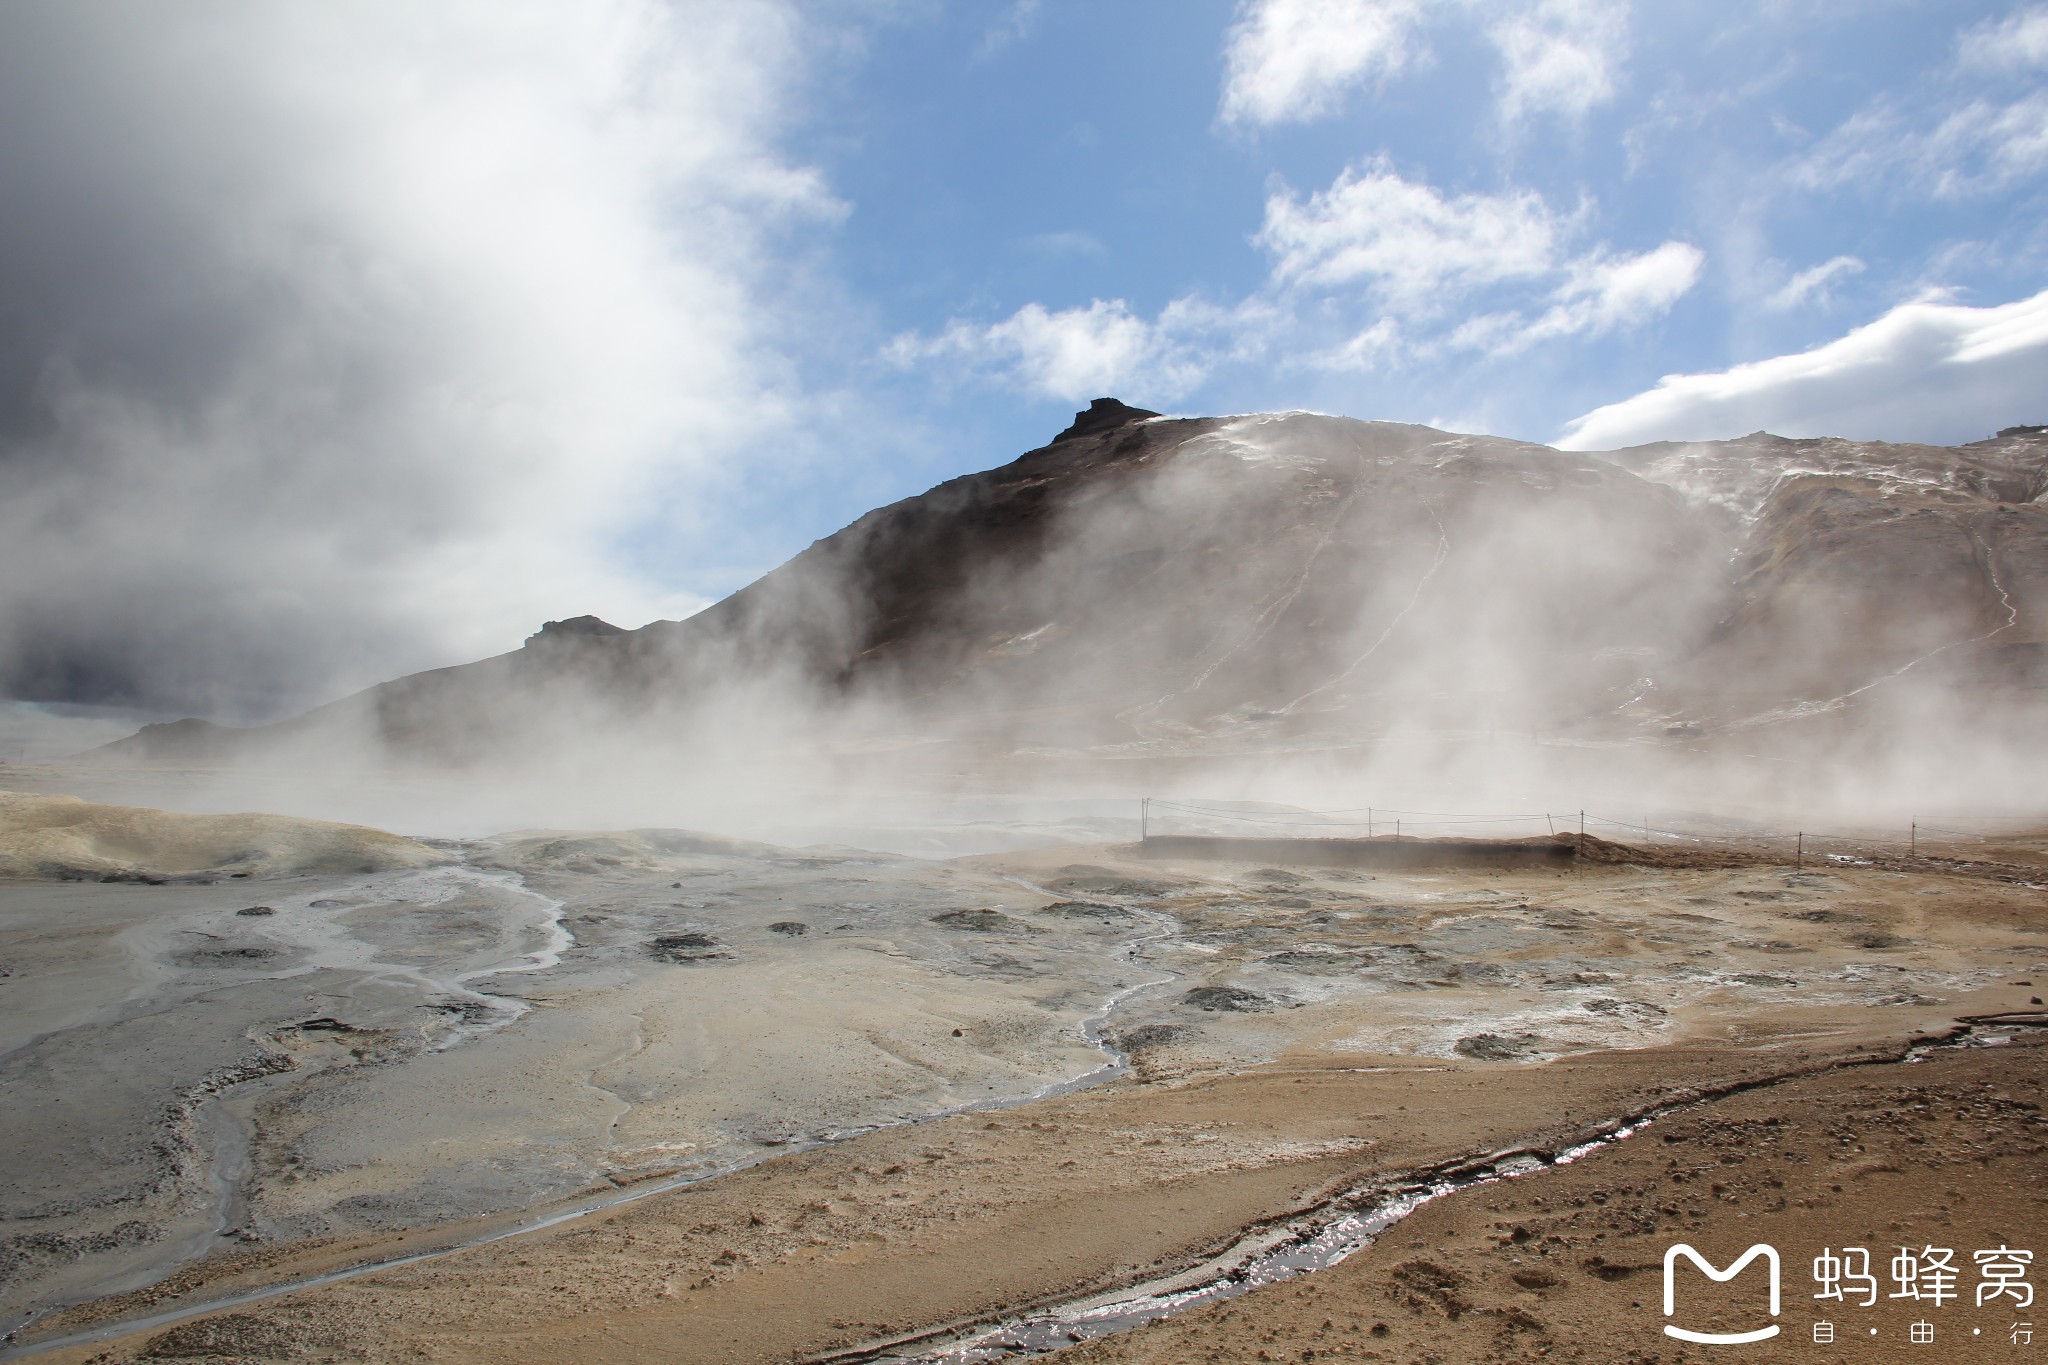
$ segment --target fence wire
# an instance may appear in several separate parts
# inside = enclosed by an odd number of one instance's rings
[[[1577,833],[1581,828],[1614,842],[1783,846],[1789,852],[1806,851],[1818,860],[1843,856],[1840,851],[1916,853],[1922,844],[1938,847],[1960,841],[1979,845],[2048,834],[2048,820],[2028,821],[2012,817],[1938,817],[1955,822],[1938,825],[1912,820],[1896,835],[1872,829],[1857,831],[1770,828],[1744,822],[1704,821],[1715,828],[1678,829],[1669,820],[1623,819],[1589,810],[1512,814],[1430,811],[1378,806],[1319,809],[1280,806],[1270,803],[1150,797],[1143,802],[1146,832],[1157,836],[1178,833],[1214,835],[1235,830],[1301,837],[1426,837],[1432,833],[1468,836],[1481,833],[1506,838]],[[1973,822],[1976,830],[1958,827]]]

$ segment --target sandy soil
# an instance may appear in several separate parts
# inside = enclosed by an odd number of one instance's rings
[[[10,1155],[0,1179],[0,1305],[17,1314],[133,1286],[218,1246],[270,1247],[520,1214],[651,1180],[696,1178],[833,1133],[1040,1093],[1109,1064],[1084,1027],[1114,994],[1153,976],[1119,954],[1129,930],[1056,917],[1027,924],[1004,910],[1039,898],[995,874],[850,850],[807,853],[662,834],[507,837],[444,867],[363,876],[181,885],[21,883],[0,892],[1,1148]]]
[[[2048,1125],[2040,1100],[2048,1074],[2048,1046],[2036,1035],[2004,1049],[1948,1053],[1912,1067],[1845,1068],[1732,1097],[1672,1118],[1586,1161],[1428,1204],[1378,1242],[1330,1271],[1072,1350],[1076,1364],[1230,1360],[1520,1361],[1535,1358],[1600,1362],[1748,1358],[1875,1361],[2023,1360],[2048,1345],[2048,1311],[2007,1291],[1980,1304],[1976,1250],[2010,1247],[2034,1252],[2029,1285],[2048,1283],[2038,1264],[2048,1219]],[[1783,1258],[1782,1335],[1749,1348],[1691,1345],[1663,1337],[1663,1323],[1723,1334],[1770,1324],[1761,1266],[1723,1288],[1692,1272],[1680,1281],[1680,1313],[1662,1315],[1662,1263],[1668,1246],[1683,1241],[1723,1268],[1757,1242],[1773,1245]],[[1957,1299],[1900,1298],[1893,1264],[1901,1248],[1955,1250]],[[1815,1259],[1853,1245],[1868,1249],[1875,1286],[1816,1301]]]
[[[268,814],[201,815],[92,802],[71,795],[0,791],[0,878],[126,880],[153,882],[176,878],[238,878],[376,871],[435,866],[453,861],[447,853],[375,828]]]
[[[924,863],[838,849],[794,851],[647,832],[504,837],[435,876],[470,879],[438,902],[410,883],[276,894],[261,930],[324,962],[326,1003],[265,997],[321,972],[226,991],[216,977],[177,978],[195,999],[241,1001],[243,1038],[292,1067],[222,1091],[251,1134],[232,1235],[160,1282],[43,1317],[30,1342],[499,1231],[541,1211],[653,1193],[543,1230],[47,1355],[51,1358],[782,1360],[851,1348],[1158,1277],[1340,1193],[1506,1147],[1558,1150],[1630,1114],[1718,1087],[1816,1072],[1845,1058],[1886,1060],[1715,1101],[1567,1168],[1445,1198],[1333,1271],[1086,1348],[1164,1360],[1351,1349],[1391,1359],[1486,1359],[1505,1342],[1676,1359],[1652,1311],[1601,1309],[1589,1284],[1646,1302],[1639,1275],[1588,1270],[1594,1235],[1653,1237],[1643,1220],[1493,1246],[1477,1208],[1632,1162],[1678,1160],[1661,1135],[1721,1113],[1790,1113],[1811,1090],[1814,1116],[1883,1109],[1828,1085],[1908,1086],[1978,1067],[2022,1103],[2034,1053],[2021,1046],[1900,1064],[1907,1039],[1946,1032],[1957,1015],[2030,1009],[2048,970],[2042,897],[2023,869],[1609,865],[1577,871],[1374,876],[1360,871],[1139,862],[1113,846]],[[1903,1181],[1819,1182],[1813,1154],[1780,1178],[1784,1201],[1827,1199],[1835,1182],[1892,1201],[1848,1216],[1837,1242],[1923,1223]],[[132,1206],[92,1190],[108,1162],[43,1163],[16,1190],[62,1191],[73,1209],[22,1213],[27,1239]],[[107,941],[163,972],[166,952],[135,936],[185,916],[211,933],[241,917],[199,902],[99,903]],[[1535,1327],[1506,1328],[1496,1269],[1547,1247],[1561,1283],[1512,1291]],[[1988,1152],[2033,1111],[1936,1107],[1930,1113]],[[1774,1196],[1659,1215],[1725,1262],[1712,1219],[1757,1211]],[[1132,1073],[1075,1093],[1037,1096],[1103,1066],[1096,1019],[1134,1058]],[[1410,1294],[1415,1311],[1303,1309],[1364,1275],[1358,1296]],[[124,1045],[76,1024],[43,1030],[29,1057],[69,1036],[113,1072]],[[433,992],[488,967],[483,1012],[431,1007]],[[200,898],[202,888],[69,887],[36,893]],[[29,905],[0,944],[8,955],[58,917]],[[2025,1209],[2023,1184],[1965,1191],[1981,1207]],[[1414,1290],[1418,1258],[1452,1272],[1465,1288]],[[94,1256],[43,1252],[45,1287]],[[2037,1134],[2009,1156],[2020,1178],[2041,1169]],[[894,1125],[807,1151],[806,1141],[870,1125]],[[1709,1126],[1685,1160],[1717,1161]],[[971,1103],[1014,1106],[901,1123]],[[38,1151],[27,1128],[6,1149]]]

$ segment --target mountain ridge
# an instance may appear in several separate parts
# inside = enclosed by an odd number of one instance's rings
[[[1766,716],[1820,714],[1885,672],[1944,654],[1944,687],[1973,686],[1969,652],[2042,645],[2048,580],[2048,433],[2024,426],[1958,448],[1767,435],[1579,453],[1503,438],[1302,412],[1172,418],[1101,398],[1044,447],[871,511],[694,617],[625,630],[590,617],[547,623],[515,652],[396,679],[278,724],[244,731],[158,726],[94,752],[111,761],[226,760],[319,736],[400,762],[460,766],[518,756],[608,729],[687,746],[693,713],[746,715],[745,728],[774,739],[926,732],[996,746],[1103,750],[1245,742],[1349,742],[1388,726],[1580,728],[1596,739],[1740,728]],[[1978,673],[2032,705],[2036,667],[1986,659]]]

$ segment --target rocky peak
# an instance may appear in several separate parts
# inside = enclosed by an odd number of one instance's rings
[[[1054,444],[1064,441],[1097,434],[1117,428],[1132,422],[1160,416],[1158,412],[1132,407],[1110,397],[1093,399],[1088,409],[1077,413],[1074,422],[1054,439]]]
[[[607,637],[630,633],[591,614],[565,620],[547,621],[535,634],[526,638],[523,644],[530,645],[543,641],[564,642],[581,637]]]

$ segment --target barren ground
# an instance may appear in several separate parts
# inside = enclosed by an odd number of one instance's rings
[[[44,1352],[43,1359],[785,1360],[917,1337],[901,1354],[939,1349],[925,1332],[1162,1276],[1334,1195],[1510,1147],[1552,1152],[1657,1104],[1737,1087],[1573,1163],[1443,1197],[1333,1269],[1077,1349],[1073,1359],[1290,1359],[1695,1358],[1662,1335],[1654,1262],[1680,1233],[1720,1263],[1756,1239],[1785,1248],[1787,1334],[1811,1332],[1806,1266],[1822,1245],[1925,1243],[2024,1246],[2041,1219],[2040,1053],[2022,1028],[2009,1046],[1898,1060],[1962,1016],[2034,1011],[2048,975],[2048,915],[2023,866],[1637,866],[1431,874],[1142,861],[1120,845],[927,862],[844,849],[782,849],[645,833],[507,836],[463,847],[455,868],[209,886],[15,883],[0,888],[0,1016],[7,1020],[9,1302],[54,1305],[21,1335],[23,1347],[129,1321],[124,1335]],[[132,1323],[242,1291],[460,1242],[637,1195],[545,1228],[173,1322]],[[1838,1316],[1888,1343],[1909,1321],[1890,1303]],[[1949,1305],[1939,1328],[1992,1328],[1974,1305]],[[1099,1031],[1133,1062],[1108,1073]],[[229,1147],[248,1165],[222,1188]]]

